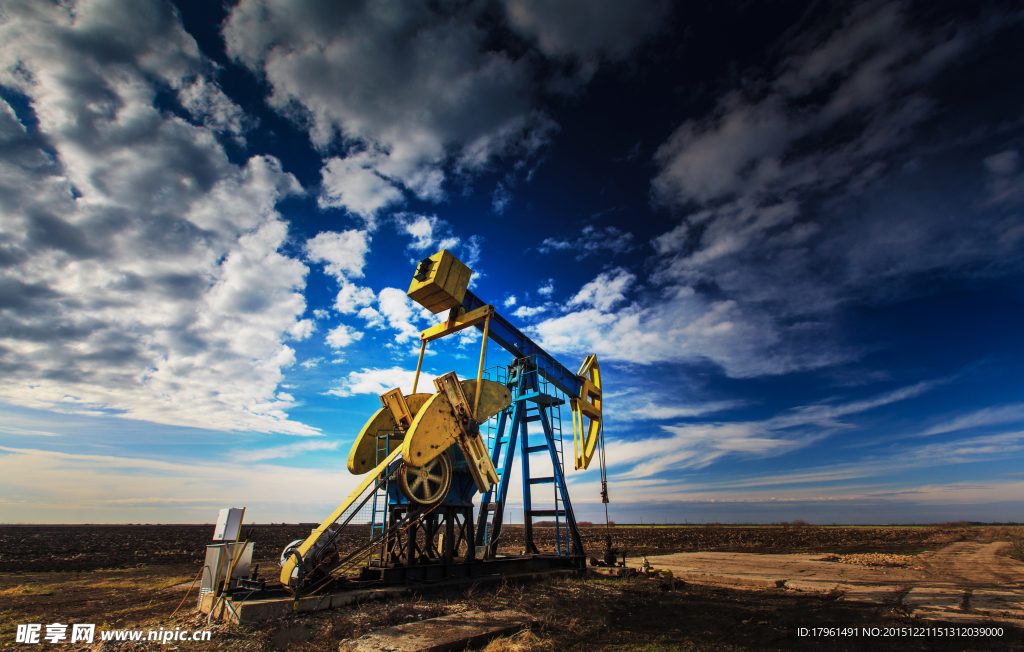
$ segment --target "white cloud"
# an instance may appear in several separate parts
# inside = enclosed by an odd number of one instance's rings
[[[1017,150],[1009,149],[987,157],[982,161],[992,176],[989,182],[989,195],[987,203],[991,205],[1019,203],[1024,197],[1024,173],[1015,174],[1018,168],[1019,156]],[[1015,240],[1021,236],[1021,230],[1018,226]]]
[[[301,366],[308,369],[318,366],[325,359],[321,357],[314,357],[306,360],[300,363]]]
[[[637,362],[710,360],[732,377],[747,377],[819,368],[855,359],[864,353],[838,339],[837,309],[847,302],[885,302],[922,291],[914,282],[925,274],[999,274],[1015,267],[1024,233],[1020,218],[995,211],[976,213],[967,221],[952,197],[924,198],[898,187],[903,163],[913,156],[914,131],[942,114],[927,93],[928,83],[987,36],[995,22],[964,22],[953,29],[912,25],[901,3],[860,5],[780,45],[785,55],[773,69],[744,71],[741,84],[719,96],[712,112],[684,120],[654,155],[658,170],[651,187],[654,203],[682,217],[681,223],[651,241],[657,256],[648,261],[647,291],[631,302],[608,287],[601,302],[597,278],[579,292],[579,308],[537,324],[534,330],[546,348]],[[1002,151],[985,163],[991,177],[989,197],[1010,197],[1015,191],[1013,155]],[[544,244],[552,251],[568,251],[582,242],[553,237]],[[628,351],[617,344],[631,341]],[[828,147],[807,146],[828,141]]]
[[[294,353],[282,340],[307,336],[312,324],[303,319],[306,266],[280,253],[288,232],[274,206],[280,197],[302,191],[297,181],[271,157],[253,157],[242,167],[231,163],[215,137],[236,116],[207,77],[202,90],[190,86],[209,67],[170,5],[157,2],[82,2],[73,6],[31,3],[7,3],[0,31],[0,83],[25,95],[38,121],[38,133],[29,133],[4,102],[0,106],[0,182],[5,204],[0,236],[15,263],[5,269],[3,285],[10,307],[2,317],[0,398],[15,404],[77,412],[109,411],[135,419],[224,430],[276,431],[310,436],[318,431],[288,418],[289,402],[275,396],[283,368],[294,363]],[[177,90],[205,124],[196,126],[154,106],[158,83]]]
[[[350,372],[346,378],[342,380],[339,388],[333,389],[327,393],[342,397],[364,394],[380,395],[396,387],[401,389],[406,394],[411,394],[415,371],[395,367],[385,369],[377,368],[365,368],[360,371]],[[425,370],[421,370],[417,392],[434,393],[433,382],[435,376]]]
[[[708,360],[720,365],[730,377],[749,377],[831,365],[847,359],[848,353],[843,351],[822,351],[807,344],[819,335],[820,328],[781,328],[758,313],[745,312],[736,301],[709,301],[687,287],[662,294],[659,301],[645,307],[637,302],[627,303],[611,312],[585,306],[574,311],[542,321],[528,329],[545,349],[555,353],[585,355],[596,352],[601,359],[641,364],[660,362],[696,362]],[[602,306],[612,306],[623,302],[621,293],[591,286],[578,304],[595,302]],[[629,348],[621,346],[622,342],[630,342]]]
[[[348,230],[341,232],[322,232],[313,238],[307,241],[306,246],[309,258],[313,262],[325,263],[325,271],[335,277],[340,281],[351,278],[359,278],[363,276],[363,269],[368,248],[368,235],[366,231],[358,230]]]
[[[645,39],[666,25],[665,19],[671,8],[669,0],[644,0],[625,3],[612,0],[505,0],[509,21],[513,27],[534,38],[541,51],[554,57],[569,56],[578,57],[593,66],[600,58],[621,59]]]
[[[388,326],[396,331],[395,343],[401,344],[413,339],[419,340],[421,328],[416,324],[426,322],[436,321],[436,317],[409,299],[405,292],[396,288],[385,288],[378,294],[378,301],[380,314],[386,322]]]
[[[377,213],[387,207],[403,203],[404,197],[402,191],[376,170],[385,159],[383,155],[363,152],[344,158],[333,157],[328,159],[321,171],[322,186],[323,191],[318,200],[318,204],[323,208],[343,208],[361,217],[371,229],[375,227]]]
[[[548,298],[553,294],[554,290],[554,279],[549,279],[543,283],[537,288],[537,293],[542,296]]]
[[[340,324],[328,333],[326,340],[327,344],[333,348],[338,349],[346,347],[352,343],[363,338],[363,333],[352,329],[344,324]]]
[[[532,307],[524,305],[516,309],[513,313],[514,316],[522,318],[528,318],[533,317],[546,311],[548,309],[544,306],[540,306]]]
[[[371,306],[375,301],[376,297],[371,289],[364,287],[357,286],[351,283],[344,283],[337,295],[334,304],[335,309],[344,314],[352,314],[361,311],[363,308]]]
[[[179,89],[177,95],[180,103],[194,118],[214,130],[232,134],[239,143],[244,144],[243,134],[255,125],[255,120],[248,117],[240,107],[227,97],[215,83],[210,82],[203,76],[199,74],[192,83]]]
[[[516,305],[517,301],[517,297],[514,295],[510,295],[504,299],[503,304],[504,307],[511,307]]]
[[[434,215],[425,215],[404,213],[396,215],[396,219],[402,230],[413,239],[407,247],[417,252],[424,253],[432,253],[444,249],[452,249],[459,245],[460,239],[450,235],[451,227],[445,220],[441,220]]]
[[[384,319],[380,312],[371,307],[365,307],[358,311],[358,316],[366,321],[369,328],[384,328]]]
[[[672,436],[613,441],[608,444],[608,459],[630,468],[616,476],[626,479],[650,477],[660,473],[691,468],[703,468],[729,455],[768,457],[790,452],[822,439],[839,430],[850,429],[851,425],[838,422],[837,417],[859,414],[881,407],[917,397],[938,385],[937,381],[925,381],[872,397],[835,404],[822,404],[798,407],[761,421],[702,423],[660,426]],[[712,411],[734,407],[725,402],[719,405],[700,406],[699,410]],[[640,409],[634,412],[638,417],[649,410]],[[652,413],[660,409],[652,406]]]
[[[496,156],[530,157],[546,143],[554,128],[551,120],[531,106],[531,69],[526,58],[514,58],[489,46],[481,7],[473,4],[441,10],[420,4],[397,4],[382,11],[376,4],[326,6],[316,1],[242,0],[231,9],[222,29],[228,54],[267,80],[271,88],[270,104],[308,129],[314,145],[325,148],[336,140],[357,145],[346,157],[332,159],[324,171],[324,205],[344,207],[372,223],[376,212],[402,201],[404,190],[427,202],[443,200],[446,161],[460,174],[480,171]]]
[[[243,451],[237,451],[232,454],[232,458],[239,463],[248,463],[259,462],[271,459],[278,459],[295,457],[304,453],[314,451],[330,451],[337,450],[341,441],[318,441],[314,440],[262,449]]]
[[[625,268],[617,268],[601,274],[592,281],[583,286],[579,292],[567,303],[571,306],[576,305],[592,306],[602,312],[608,312],[617,304],[625,300],[625,294],[637,278]]]
[[[503,182],[498,182],[492,196],[492,210],[499,215],[503,214],[513,199],[513,195]]]
[[[359,478],[332,468],[297,468],[254,461],[242,465],[219,459],[183,463],[135,457],[71,454],[48,451],[2,447],[9,467],[0,479],[0,503],[7,519],[20,522],[105,523],[144,522],[212,522],[224,502],[247,505],[247,518],[252,522],[291,521],[319,521],[337,505],[328,498],[316,498],[338,492],[346,495],[357,486]],[[296,505],[292,494],[297,473],[314,498],[309,504]],[[327,445],[329,451],[334,442],[322,442]]]
[[[633,249],[633,233],[623,232],[613,226],[607,226],[602,229],[588,225],[583,228],[579,237],[573,240],[550,237],[545,239],[537,248],[539,252],[544,253],[567,250],[575,253],[576,260],[581,260],[592,254],[607,251],[613,255],[627,252]]]
[[[649,400],[642,404],[624,411],[621,416],[634,420],[662,420],[698,417],[717,412],[743,407],[746,403],[741,400],[729,400],[715,401],[694,405],[673,405],[666,399],[662,398],[656,403]]]
[[[936,424],[920,434],[927,436],[947,433],[994,425],[1000,425],[1024,421],[1024,404],[1012,404],[1002,406],[985,408]]]
[[[313,321],[308,319],[303,319],[295,323],[287,329],[287,333],[294,339],[299,341],[307,339],[316,329],[316,327]]]

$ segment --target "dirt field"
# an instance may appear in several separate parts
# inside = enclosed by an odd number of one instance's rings
[[[335,650],[340,640],[388,626],[476,608],[516,608],[537,616],[540,626],[517,642],[491,645],[494,649],[700,650],[1024,650],[1024,630],[1010,622],[999,637],[939,638],[829,638],[798,636],[799,627],[907,627],[922,624],[902,605],[843,602],[836,594],[701,585],[693,580],[669,592],[665,583],[654,579],[627,580],[593,578],[465,590],[318,614],[295,621],[283,621],[253,626],[214,625],[211,643],[174,642],[165,649],[202,650]],[[199,569],[202,550],[211,535],[212,526],[53,527],[2,527],[0,533],[0,647],[25,649],[13,641],[17,623],[94,623],[98,630],[133,627],[198,629],[207,625],[194,609],[196,592],[193,588],[179,614],[170,618]],[[620,527],[613,529],[613,545],[629,548],[630,566],[638,565],[640,555],[717,550],[723,552],[833,553],[834,563],[866,561],[881,569],[888,562],[949,579],[1024,588],[1019,580],[1024,564],[1003,556],[989,561],[957,552],[977,543],[1020,542],[1022,529],[985,527],[883,528],[678,527]],[[308,531],[308,527],[257,527],[257,558],[275,557],[284,545]],[[153,650],[152,644],[94,643],[93,650]],[[522,528],[507,528],[503,549],[518,553]],[[604,528],[583,529],[587,547],[603,547]],[[44,569],[48,567],[95,569],[58,572],[17,572],[18,568]],[[276,569],[264,560],[265,575]],[[921,553],[948,549],[948,554]]]
[[[914,553],[934,545],[983,536],[1011,536],[995,528],[935,527],[771,527],[695,526],[615,526],[610,531],[615,547],[626,550],[630,557],[678,552],[709,551],[779,554],[798,552],[854,553],[859,552]],[[153,565],[199,566],[205,557],[205,546],[210,544],[214,525],[55,526],[0,526],[0,573],[89,571],[103,569],[125,569]],[[242,529],[253,532],[256,560],[275,561],[288,542],[308,536],[313,525],[257,525]],[[523,526],[505,526],[499,546],[500,552],[517,553],[524,547]],[[605,546],[606,528],[594,526],[581,528],[581,534],[589,555],[598,554]],[[342,533],[342,545],[366,541],[369,531],[368,526],[349,526]],[[554,528],[537,527],[534,539],[542,549],[554,549]]]

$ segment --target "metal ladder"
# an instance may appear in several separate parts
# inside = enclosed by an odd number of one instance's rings
[[[505,469],[514,458],[515,436],[510,428],[514,418],[515,403],[487,422],[487,445],[492,454],[492,460],[500,481],[505,477]],[[496,534],[500,534],[500,524],[495,528],[494,514],[499,507],[503,509],[501,497],[494,494],[500,490],[500,482],[484,494],[481,500],[480,510],[484,518],[480,519],[483,526],[477,530],[477,545],[482,546],[485,551],[489,550]],[[486,370],[485,374],[488,379],[508,385],[508,370],[503,366],[497,366]],[[514,390],[512,394],[517,395],[519,390]]]
[[[374,541],[383,536],[388,524],[388,482],[381,482],[375,488],[372,500],[372,507],[370,523],[371,527],[370,541]],[[378,464],[388,456],[388,446],[389,438],[395,434],[391,431],[381,431],[376,434],[376,463]],[[376,558],[380,561],[384,561],[384,545],[380,545],[379,549],[371,553],[371,558]]]

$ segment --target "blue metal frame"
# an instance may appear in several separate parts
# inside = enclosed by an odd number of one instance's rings
[[[547,412],[554,406],[564,405],[565,401],[541,390],[538,375],[546,379],[558,373],[543,373],[542,358],[532,356],[519,359],[518,372],[506,382],[513,395],[512,405],[499,415],[497,430],[491,451],[492,461],[499,473],[499,483],[484,494],[481,502],[476,534],[478,546],[483,546],[485,558],[492,558],[496,555],[517,443],[522,471],[525,537],[528,555],[540,553],[533,541],[533,516],[553,516],[555,520],[556,545],[555,553],[560,556],[581,556],[585,553],[579,536],[567,490],[561,453],[560,427],[557,434]],[[545,451],[549,453],[553,471],[552,477],[532,478],[530,467],[530,454]],[[534,510],[533,486],[553,484],[554,509]],[[529,423],[539,421],[544,438],[544,444],[531,445]]]
[[[538,368],[543,376],[567,396],[580,397],[582,382],[579,376],[564,366],[496,312],[490,319],[489,330],[489,337],[516,358],[535,356]],[[462,304],[467,312],[483,307],[486,303],[467,290]],[[483,332],[484,325],[481,323],[474,326]]]

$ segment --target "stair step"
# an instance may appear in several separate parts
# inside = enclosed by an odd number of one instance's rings
[[[526,453],[529,454],[542,451],[548,451],[548,445],[546,444],[535,446],[528,446],[525,450]]]
[[[528,416],[523,418],[524,423],[525,422],[534,422],[541,421],[541,417],[539,415],[537,416]]]
[[[528,480],[528,484],[545,484],[554,483],[554,477],[542,477],[540,478],[532,478]]]
[[[543,517],[564,516],[566,512],[563,510],[531,510],[526,514],[530,517]]]

